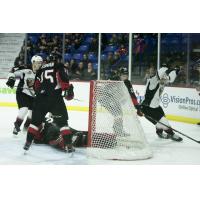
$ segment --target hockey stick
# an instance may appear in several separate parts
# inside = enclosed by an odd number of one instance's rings
[[[22,89],[35,90],[33,88],[25,87],[19,87]],[[14,88],[18,88],[18,86],[14,86]]]
[[[83,102],[85,101],[80,99],[74,98],[73,99],[73,100],[81,102]]]
[[[180,134],[181,135],[182,135],[187,138],[195,142],[200,144],[200,141],[197,140],[179,131],[171,127],[170,127],[163,123],[154,119],[151,117],[147,115],[143,115],[148,119],[149,118],[150,119],[165,126],[166,127]]]

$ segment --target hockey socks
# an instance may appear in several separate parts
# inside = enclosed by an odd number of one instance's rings
[[[19,118],[18,117],[14,123],[14,127],[13,134],[17,135],[21,130],[20,129],[21,123],[22,125],[23,120]]]
[[[24,124],[24,128],[26,131],[31,123],[31,119],[29,118],[27,118]]]
[[[64,144],[65,148],[64,146],[66,152],[69,153],[74,152],[75,150],[72,144],[72,133],[70,129],[68,128],[70,127],[62,127],[60,130],[62,136],[64,140]]]
[[[35,138],[39,139],[40,135],[39,128],[33,125],[34,124],[29,124],[31,125],[29,126],[27,135],[26,142],[24,146],[24,150],[28,150],[30,147],[34,139]]]

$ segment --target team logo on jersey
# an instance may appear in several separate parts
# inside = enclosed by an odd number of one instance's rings
[[[164,108],[167,108],[169,103],[170,103],[170,99],[167,93],[164,93],[161,98],[161,102],[162,102]]]

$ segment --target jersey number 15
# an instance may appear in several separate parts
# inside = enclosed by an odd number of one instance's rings
[[[46,71],[42,72],[41,77],[41,82],[45,81],[44,80],[44,79],[49,80],[50,80],[51,83],[54,83],[53,75],[52,74],[54,70],[52,69],[50,70],[44,70]]]

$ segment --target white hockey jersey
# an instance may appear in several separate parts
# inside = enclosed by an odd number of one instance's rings
[[[24,67],[18,68],[20,67],[13,67],[10,73],[9,72],[8,78],[12,77],[19,78],[19,82],[17,88],[17,92],[22,92],[26,94],[27,95],[31,96],[35,96],[35,91],[34,93],[33,85],[35,78],[35,73],[30,69]]]
[[[147,80],[146,89],[144,97],[145,97],[143,101],[142,100],[142,105],[144,105],[148,106],[152,108],[156,108],[159,107],[160,103],[160,97],[163,91],[166,84],[169,83],[173,83],[177,75],[177,71],[176,69],[172,69],[170,70],[164,66],[157,71],[156,75]],[[165,81],[161,80],[164,79]],[[168,72],[170,73],[165,73]]]

